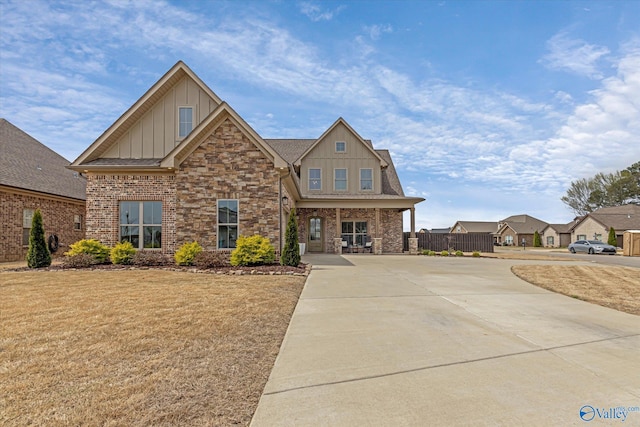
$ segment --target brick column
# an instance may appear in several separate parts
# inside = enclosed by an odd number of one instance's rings
[[[373,238],[373,254],[380,255],[382,254],[382,238]]]
[[[409,247],[409,254],[413,255],[417,255],[418,253],[418,238],[416,237],[411,237],[408,239]]]
[[[334,247],[334,253],[337,254],[342,254],[342,241],[341,237],[337,237],[333,239]]]

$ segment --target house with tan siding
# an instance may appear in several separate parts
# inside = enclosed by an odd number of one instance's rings
[[[372,142],[363,138],[342,118],[337,119],[320,137],[305,139],[264,139],[236,112],[213,92],[188,66],[179,61],[74,161],[70,168],[87,176],[86,235],[111,246],[121,241],[131,241],[137,248],[172,253],[185,242],[197,241],[207,250],[232,250],[239,235],[261,235],[269,238],[275,248],[283,248],[285,224],[294,207],[298,218],[300,242],[311,252],[340,253],[344,247],[358,251],[371,244],[373,253],[395,253],[403,251],[403,212],[410,210],[411,232],[415,237],[415,205],[425,199],[405,196],[388,151],[374,148]]]
[[[37,208],[42,212],[45,237],[54,256],[58,256],[68,249],[69,245],[84,238],[85,226],[85,196],[86,180],[78,173],[67,169],[68,161],[5,119],[0,119],[0,224],[2,239],[0,239],[0,262],[19,261],[25,259],[28,248],[32,216]]]
[[[625,231],[640,229],[640,206],[631,204],[621,206],[601,208],[588,214],[583,217],[575,224],[570,228],[572,241],[592,239],[607,242],[609,230],[612,226],[614,228],[618,247],[623,247],[623,235]]]

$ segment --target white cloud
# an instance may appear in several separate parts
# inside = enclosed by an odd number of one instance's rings
[[[603,73],[599,69],[599,61],[611,52],[607,47],[589,44],[581,39],[571,39],[565,32],[557,34],[547,41],[547,47],[549,51],[540,61],[551,69],[561,70],[588,77],[592,79],[598,79],[603,77]]]
[[[378,40],[383,33],[393,33],[393,27],[389,24],[385,24],[383,25],[373,25],[364,27],[365,31],[368,33],[371,40]]]
[[[342,5],[332,10],[324,9],[317,3],[309,1],[299,3],[299,8],[300,12],[315,22],[322,21],[329,21],[333,19],[335,15],[339,14],[339,13],[346,7]]]

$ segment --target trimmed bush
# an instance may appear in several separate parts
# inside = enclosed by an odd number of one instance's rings
[[[74,255],[69,256],[65,256],[62,262],[63,268],[86,268],[90,267],[95,264],[95,260],[93,256],[87,253],[79,253]]]
[[[295,208],[293,208],[290,213],[285,235],[285,244],[280,259],[280,264],[284,266],[290,266],[297,267],[300,263],[301,256],[300,255],[300,250],[298,240],[298,229],[295,214]]]
[[[110,259],[113,264],[131,264],[134,256],[136,252],[136,250],[130,242],[126,241],[124,242],[118,243],[115,247],[111,249],[110,254]]]
[[[255,266],[259,265],[270,264],[275,261],[275,249],[270,243],[269,239],[258,235],[248,237],[244,236],[239,236],[236,242],[236,249],[232,250],[230,262],[232,266]]]
[[[534,233],[533,247],[542,247],[542,240],[540,235],[538,231],[536,230]]]
[[[617,247],[617,241],[615,229],[612,227],[610,227],[608,237],[607,243],[612,246]]]
[[[50,266],[52,261],[50,253],[46,243],[42,217],[40,210],[36,209],[33,216],[31,226],[29,238],[29,245],[26,260],[29,268],[41,268]]]
[[[440,254],[442,256],[449,256],[449,252],[446,250],[442,250]]]
[[[161,266],[172,265],[173,261],[170,256],[163,254],[158,251],[140,250],[135,253],[132,258],[132,264],[136,266]]]
[[[435,251],[431,250],[429,250],[427,255],[430,256],[435,256],[438,254]]]
[[[456,257],[460,257],[464,256],[464,254],[461,250],[457,250],[456,252],[455,250],[455,255]]]
[[[423,250],[422,250],[421,254],[424,255],[429,255],[429,253],[430,251],[425,249]]]
[[[481,255],[482,254],[478,251],[473,251],[472,256],[475,257],[480,257]]]
[[[194,265],[199,268],[206,269],[225,267],[230,265],[230,252],[214,251],[202,251],[196,255],[194,261]]]
[[[64,253],[65,256],[70,257],[80,254],[88,254],[92,256],[94,264],[99,264],[106,263],[110,253],[110,249],[95,239],[84,239],[70,245],[70,250]]]
[[[201,246],[195,241],[185,243],[178,249],[174,255],[174,258],[177,264],[183,266],[188,266],[193,265],[196,256],[203,250]]]

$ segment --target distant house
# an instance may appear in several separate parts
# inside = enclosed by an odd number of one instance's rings
[[[339,118],[317,139],[263,139],[247,122],[222,100],[183,62],[179,61],[74,161],[70,168],[87,175],[87,235],[109,245],[128,240],[139,249],[152,249],[171,254],[184,243],[196,240],[207,250],[230,250],[235,248],[237,236],[259,234],[268,238],[276,248],[282,248],[287,220],[295,207],[299,238],[309,252],[340,253],[346,247],[357,250],[371,247],[373,253],[397,253],[403,251],[403,211],[410,211],[413,252],[417,251],[415,232],[415,205],[425,199],[405,196],[388,150],[374,148],[370,140],[364,139],[343,119]]]
[[[28,249],[29,235],[33,213],[38,209],[42,211],[45,237],[49,242],[51,249],[61,248],[55,253],[60,254],[69,245],[84,238],[85,193],[86,181],[81,175],[66,168],[68,161],[6,120],[0,118],[0,225],[2,232],[0,243],[0,262],[24,260]]]
[[[549,224],[540,232],[543,246],[548,247],[567,247],[571,242],[571,229],[575,222],[567,224]]]
[[[533,242],[535,230],[542,235],[543,231],[549,224],[543,221],[523,213],[522,215],[515,215],[504,219],[498,223],[498,229],[496,233],[496,243],[509,246],[514,245],[522,245],[523,241],[528,246],[533,246]]]
[[[427,231],[431,234],[446,234],[450,233],[450,229],[448,228],[432,228],[432,229]]]
[[[623,247],[623,232],[629,230],[636,230],[640,229],[640,206],[630,204],[622,206],[602,208],[588,214],[581,218],[576,224],[571,227],[571,236],[573,241],[578,240],[593,239],[607,242],[609,230],[612,226],[616,233],[617,247]]]

